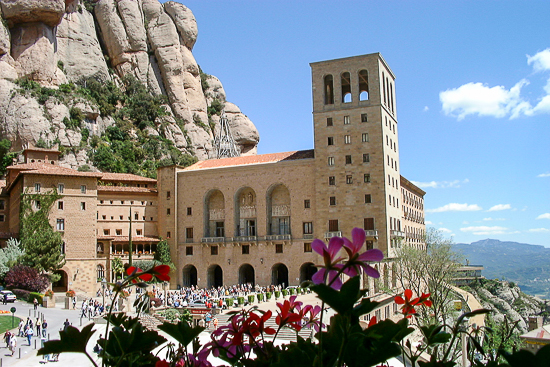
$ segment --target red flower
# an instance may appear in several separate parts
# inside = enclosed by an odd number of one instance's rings
[[[168,276],[168,275],[170,271],[170,266],[168,265],[160,265],[155,267],[152,271],[153,273],[159,280],[164,281],[170,281],[170,276]]]
[[[144,273],[142,269],[131,266],[126,270],[127,274],[131,276],[136,274],[138,278],[144,281],[149,281],[152,279],[152,275],[148,273]],[[137,282],[136,278],[132,280],[133,283],[137,283]]]
[[[170,367],[170,364],[165,360],[160,360],[156,362],[155,367]]]
[[[411,300],[413,294],[411,289],[406,289],[404,293],[405,299],[400,296],[395,296],[394,301],[398,304],[403,304],[402,308],[402,312],[406,318],[410,318],[414,314],[416,314],[415,306],[424,305],[422,306],[431,307],[433,302],[427,299],[431,294],[422,294],[422,296]]]
[[[370,320],[368,325],[367,328],[372,326],[376,324],[377,323],[377,319],[376,316],[373,316]]]
[[[283,304],[277,302],[277,306],[279,307],[280,311],[276,317],[276,324],[281,327],[287,325],[288,325],[298,331],[300,331],[302,327],[300,323],[303,315],[300,311],[300,308],[303,302],[295,302],[296,296],[291,296],[289,300],[285,300]],[[295,308],[299,310],[299,314],[294,312]]]

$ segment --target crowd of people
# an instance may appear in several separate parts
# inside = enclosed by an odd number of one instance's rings
[[[33,321],[29,316],[25,322],[22,318],[18,325],[17,334],[11,332],[7,329],[4,335],[4,340],[6,344],[6,348],[10,350],[12,356],[14,355],[17,344],[17,337],[26,338],[29,346],[31,345],[31,341],[33,336],[41,337],[41,339],[45,339],[47,334],[48,326],[46,319],[36,318],[36,321]]]

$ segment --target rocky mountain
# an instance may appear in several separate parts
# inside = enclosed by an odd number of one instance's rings
[[[138,143],[130,152],[139,156],[138,149],[151,138],[162,148],[154,149],[155,161],[174,157],[175,150],[204,160],[213,156],[212,142],[219,126],[220,113],[224,109],[235,139],[242,154],[255,154],[259,135],[254,125],[235,104],[228,102],[221,82],[214,76],[203,73],[192,53],[198,34],[197,23],[191,10],[178,2],[170,1],[162,4],[157,0],[0,0],[2,20],[0,24],[0,137],[12,141],[12,150],[19,150],[28,144],[49,147],[56,144],[62,148],[64,165],[74,167],[86,165],[98,167],[96,152],[100,146],[113,146],[113,136],[119,132]],[[135,114],[133,109],[151,105],[156,111],[152,116],[147,110]],[[110,127],[118,129],[110,137],[103,137]],[[91,139],[97,137],[91,149]],[[135,80],[144,88],[136,87]]]
[[[479,264],[484,266],[483,274],[486,278],[493,279],[493,278],[504,279],[517,283],[523,291],[529,294],[539,296],[543,298],[550,299],[550,248],[538,245],[534,245],[490,239],[486,239],[469,244],[456,244],[453,246],[454,250],[462,253],[468,260],[470,264]]]

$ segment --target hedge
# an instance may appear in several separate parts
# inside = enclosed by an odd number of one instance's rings
[[[232,298],[226,298],[225,301],[226,305],[228,308],[233,307],[234,303],[234,299]]]
[[[282,291],[283,297],[286,297],[288,294],[288,290],[287,289],[283,289]]]
[[[238,304],[239,305],[244,305],[244,297],[240,296],[237,298]]]
[[[19,299],[28,300],[30,292],[26,290],[18,289],[13,289],[12,291],[16,296]]]
[[[37,299],[38,304],[40,304],[41,306],[43,299],[44,295],[40,293],[34,292],[30,292],[26,302],[33,303],[34,299]]]

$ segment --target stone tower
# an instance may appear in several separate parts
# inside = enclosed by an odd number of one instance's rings
[[[400,186],[399,155],[395,92],[395,76],[379,53],[333,60],[311,63],[312,73],[315,161],[315,195],[316,217],[314,227],[316,237],[328,239],[333,236],[350,236],[352,228],[361,227],[367,231],[367,246],[381,249],[389,257],[393,257],[393,249],[401,235]]]

